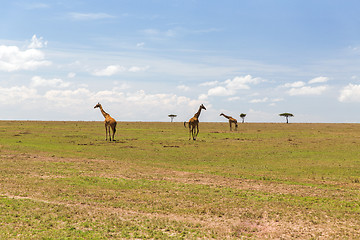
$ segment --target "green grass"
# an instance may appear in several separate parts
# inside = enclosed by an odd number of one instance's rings
[[[348,239],[360,238],[360,152],[358,148],[360,141],[360,124],[239,124],[238,132],[229,132],[227,123],[200,123],[200,133],[197,141],[188,141],[188,130],[180,123],[118,122],[116,142],[106,142],[103,122],[56,122],[0,121],[0,239],[67,239],[152,238],[160,239],[229,238],[262,239],[266,238],[337,239],[341,238]]]

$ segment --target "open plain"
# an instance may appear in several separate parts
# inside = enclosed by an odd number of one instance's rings
[[[214,238],[223,239],[360,239],[360,124],[316,124],[252,123],[239,124],[238,131],[229,132],[228,123],[200,123],[200,132],[197,141],[188,140],[188,129],[183,127],[183,123],[137,122],[119,122],[114,142],[105,142],[104,122],[52,122],[30,121],[0,121],[0,239],[114,239],[118,238],[171,239],[210,239]]]

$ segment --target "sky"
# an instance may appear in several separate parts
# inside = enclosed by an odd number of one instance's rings
[[[88,0],[59,0],[49,1],[15,0],[1,2],[0,15],[0,120],[46,120],[101,121],[103,117],[98,109],[93,108],[99,101],[108,113],[118,121],[170,121],[169,114],[176,114],[174,121],[186,121],[193,116],[202,103],[208,109],[200,114],[200,121],[227,122],[219,114],[224,113],[240,120],[239,113],[246,113],[245,122],[286,122],[280,113],[289,112],[295,116],[288,121],[306,123],[319,122],[342,123],[360,123],[360,47],[360,2],[355,0],[227,0],[223,1],[207,0],[113,0],[102,1]]]

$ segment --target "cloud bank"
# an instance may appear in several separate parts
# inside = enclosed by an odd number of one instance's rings
[[[286,88],[290,88],[287,92],[287,94],[291,96],[312,95],[320,95],[324,93],[325,91],[329,89],[329,86],[327,85],[313,86],[313,84],[321,83],[325,83],[330,79],[326,77],[318,77],[312,79],[308,81],[308,83],[301,81],[299,81],[291,83],[287,83],[281,86],[281,87]]]
[[[339,101],[344,103],[349,102],[360,102],[360,85],[353,84],[349,84],[343,88],[340,92],[340,96],[338,98]]]
[[[140,120],[135,117],[141,114],[145,114],[141,120],[145,120],[159,119],[159,115],[166,119],[168,113],[179,111],[191,114],[203,101],[199,99],[194,99],[172,93],[149,93],[142,89],[130,91],[127,86],[125,89],[123,86],[128,84],[121,84],[120,87],[114,86],[112,88],[95,91],[87,87],[81,87],[80,84],[69,83],[60,78],[45,79],[39,76],[33,76],[28,85],[5,87],[0,87],[0,102],[6,102],[8,107],[19,105],[26,111],[30,109],[38,108],[39,116],[47,109],[49,111],[56,111],[64,113],[69,112],[73,117],[82,114],[86,116],[93,112],[90,105],[100,102],[114,109],[121,109],[121,112],[117,114],[118,118],[122,112],[121,119],[134,120]]]
[[[12,46],[0,45],[0,71],[8,72],[12,72],[22,70],[35,70],[41,67],[50,66],[51,62],[45,59],[45,55],[43,51],[38,49],[45,47],[48,42],[44,42],[42,38],[37,38],[36,35],[33,35],[31,42],[28,47],[29,48],[23,50],[16,46]]]
[[[254,85],[261,83],[259,82],[263,82],[266,81],[260,78],[255,78],[250,75],[246,75],[244,76],[237,76],[232,79],[228,79],[224,81],[220,82],[221,81],[214,81],[202,83],[201,82],[200,86],[205,86],[212,87],[207,92],[207,94],[202,94],[200,98],[205,99],[210,96],[232,96],[236,94],[239,90],[249,90],[253,84]]]
[[[149,69],[149,66],[141,67],[137,66],[133,66],[129,68],[119,65],[110,65],[106,67],[105,68],[93,71],[92,74],[95,76],[112,76],[119,73],[125,72],[129,72],[133,73],[145,71]]]

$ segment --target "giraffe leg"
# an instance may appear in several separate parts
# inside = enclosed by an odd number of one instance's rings
[[[112,141],[111,134],[111,128],[112,127],[108,126],[108,130],[110,141]]]
[[[189,124],[189,141],[191,139],[192,129],[192,127],[190,123]]]
[[[112,134],[113,132],[112,136],[112,140],[115,141],[114,137],[116,130],[116,126],[113,126],[112,129]]]
[[[231,122],[229,122],[230,127],[230,131],[232,131],[232,129]]]
[[[199,128],[197,123],[196,128],[196,132],[194,140],[196,140],[197,136],[199,132]],[[195,127],[194,129],[194,134],[195,132]]]
[[[106,136],[106,140],[107,142],[107,138],[108,132],[107,125],[105,123]]]
[[[195,136],[194,138],[195,134],[195,126],[191,126],[191,135],[193,139],[194,140],[195,140]]]
[[[110,141],[111,141],[110,129],[108,125],[106,127],[106,141],[109,135]]]

